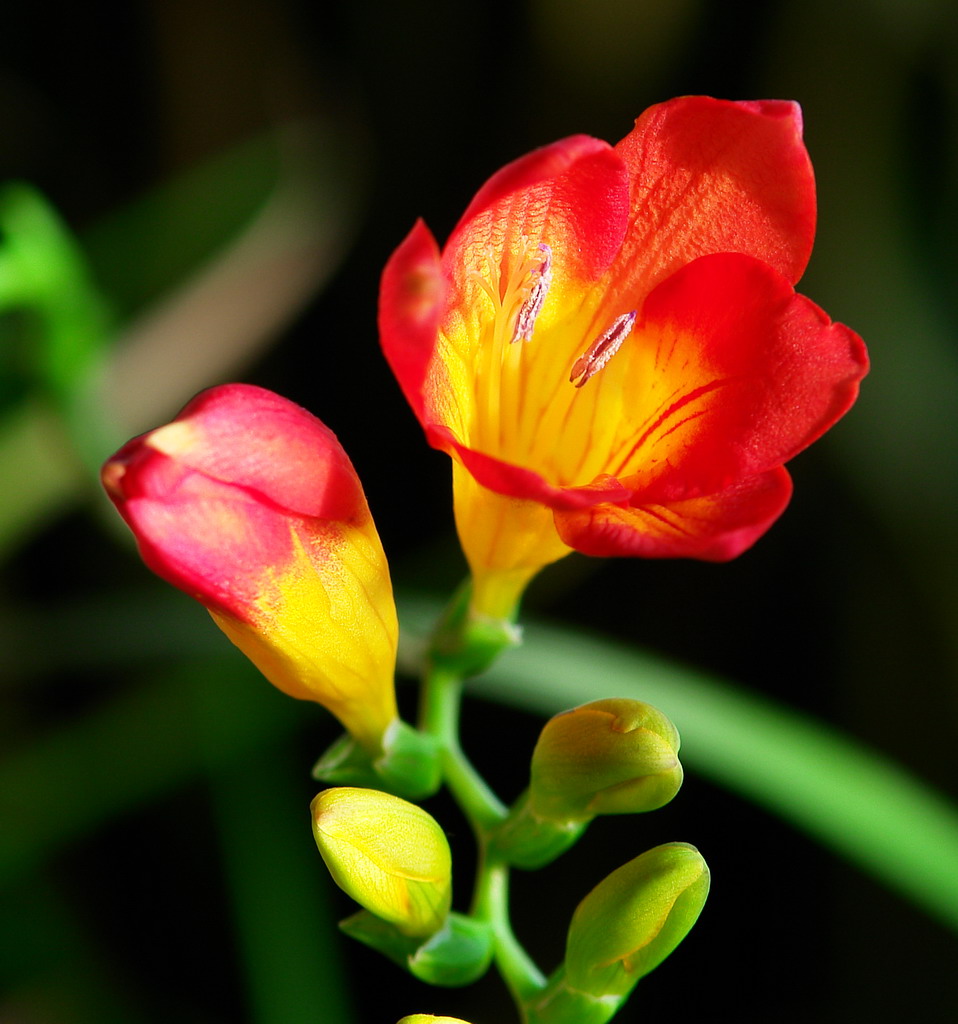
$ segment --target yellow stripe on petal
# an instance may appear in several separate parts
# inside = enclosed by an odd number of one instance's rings
[[[381,548],[370,519],[364,529],[338,525],[335,551],[319,550],[320,538],[293,533],[294,558],[265,588],[248,624],[211,610],[214,621],[275,686],[291,696],[324,704],[369,752],[378,753],[384,731],[397,716],[393,679],[398,630],[388,573],[384,573]],[[325,547],[331,540],[326,530],[320,541]]]

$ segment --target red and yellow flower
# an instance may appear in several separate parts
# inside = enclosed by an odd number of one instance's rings
[[[143,560],[155,573],[203,603],[222,630],[279,689],[294,697],[317,701],[329,709],[368,752],[378,754],[385,732],[397,718],[394,674],[398,629],[387,563],[357,475],[334,434],[306,410],[262,388],[233,384],[210,389],[193,399],[171,423],[131,440],[106,463],[101,474],[106,491],[135,535]]]
[[[593,555],[680,556],[719,561],[737,556],[766,531],[788,503],[792,484],[783,464],[827,430],[853,403],[868,361],[860,338],[792,289],[808,262],[814,234],[815,192],[797,105],[780,101],[736,103],[690,96],[652,107],[616,147],[586,136],[573,136],[525,156],[496,173],[474,198],[441,252],[425,224],[419,221],[384,269],[379,324],[384,351],[431,444],[452,455],[457,528],[473,575],[473,612],[498,618],[511,616],[527,582],[540,568],[574,549]]]

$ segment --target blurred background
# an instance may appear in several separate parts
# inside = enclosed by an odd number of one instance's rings
[[[799,100],[819,186],[819,241],[801,290],[866,338],[874,364],[857,407],[827,438],[792,463],[797,495],[780,524],[750,552],[729,566],[567,559],[542,575],[525,602],[528,613],[604,634],[733,682],[842,731],[949,797],[958,799],[958,515],[958,59],[958,9],[944,0],[773,0],[726,5],[699,0],[518,0],[510,3],[260,0],[110,0],[92,6],[11,5],[0,41],[0,184],[0,228],[0,1023],[9,1024],[392,1022],[410,1012],[455,1013],[479,1024],[503,1020],[504,993],[495,977],[465,991],[429,990],[334,931],[350,904],[328,881],[307,829],[310,765],[337,733],[322,710],[285,699],[256,677],[194,603],[148,575],[97,486],[96,466],[129,436],[167,420],[200,387],[236,378],[271,387],[311,409],[336,431],[361,474],[401,592],[445,597],[465,573],[452,528],[448,459],[429,449],[377,350],[375,307],[380,267],[420,214],[442,239],[479,185],[505,161],[575,131],[617,141],[647,105],[682,93]],[[958,1017],[955,935],[939,913],[912,904],[776,815],[717,784],[689,750],[689,779],[675,804],[639,822],[603,821],[557,866],[515,881],[516,928],[545,969],[558,962],[569,912],[601,874],[659,841],[694,841],[713,867],[713,895],[691,938],[635,993],[622,1024],[668,1013],[687,1020],[757,1022],[947,1020]],[[464,718],[464,745],[506,798],[517,795],[541,719],[482,699],[479,686]],[[467,826],[440,800],[430,805],[462,848],[458,900],[468,898]]]

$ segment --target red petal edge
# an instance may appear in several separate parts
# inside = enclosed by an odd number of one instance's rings
[[[844,325],[833,323],[819,307],[794,291],[788,280],[760,261],[742,254],[726,253],[700,258],[672,275],[651,293],[643,307],[641,328],[657,343],[656,372],[670,393],[659,418],[640,441],[647,462],[657,470],[636,480],[649,501],[673,500],[718,492],[735,480],[754,476],[782,464],[817,439],[851,407],[869,364],[862,339]],[[663,455],[656,445],[671,445]]]
[[[682,557],[717,562],[727,561],[736,557],[757,541],[783,512],[791,496],[791,481],[787,470],[781,467],[714,495],[662,505],[640,505],[628,508],[605,504],[582,510],[555,512],[555,524],[561,539],[571,547],[585,554],[600,557],[618,556],[656,558]]]
[[[381,281],[378,318],[381,345],[386,358],[416,416],[425,428],[423,389],[435,348],[439,322],[445,302],[447,283],[443,275],[437,243],[425,223],[420,219],[387,262]]]
[[[354,468],[334,433],[309,411],[282,396],[253,385],[234,383],[210,388],[193,398],[176,417],[176,421],[189,421],[197,431],[196,446],[175,454],[175,461],[215,479],[261,496],[277,507],[298,514],[334,521],[347,521],[367,515],[364,494]]]
[[[581,509],[602,502],[626,502],[631,492],[612,477],[601,478],[586,486],[571,488],[560,488],[549,484],[536,472],[500,460],[469,448],[462,444],[447,427],[432,425],[427,430],[427,438],[433,446],[448,453],[459,460],[480,485],[494,492],[515,498],[539,502],[555,510]]]

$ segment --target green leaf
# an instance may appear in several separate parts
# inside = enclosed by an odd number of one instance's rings
[[[0,802],[17,825],[0,831],[0,884],[42,864],[55,849],[91,833],[97,824],[201,775],[212,764],[231,764],[292,731],[301,719],[296,704],[264,684],[253,668],[231,653],[229,657],[201,660],[169,672],[147,684],[132,688],[97,710],[51,730],[30,745],[10,752],[0,761]],[[209,725],[196,701],[208,702],[214,690],[221,695],[218,712]]]
[[[24,329],[12,331],[12,342],[18,342],[28,357],[22,360],[25,388],[51,400],[67,426],[74,445],[90,466],[96,466],[113,436],[96,389],[107,343],[108,313],[78,245],[51,205],[31,186],[17,183],[0,188],[0,309],[20,313]],[[4,347],[11,346],[11,331],[4,331]]]

